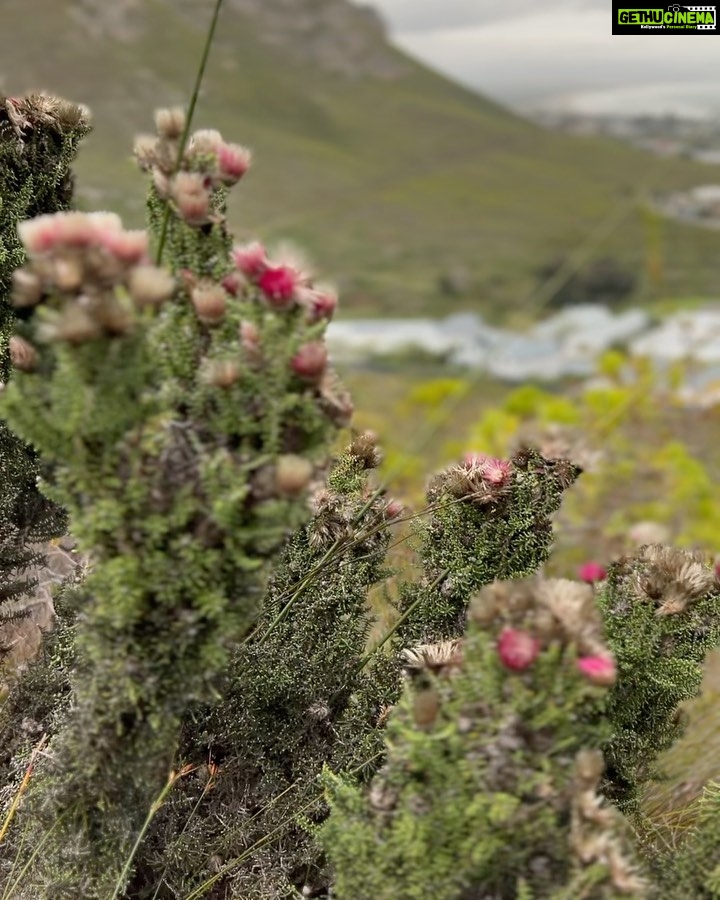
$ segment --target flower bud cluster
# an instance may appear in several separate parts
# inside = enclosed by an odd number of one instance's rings
[[[285,260],[269,258],[266,250],[262,243],[255,241],[245,245],[239,245],[233,248],[232,257],[238,273],[246,283],[256,288],[262,300],[271,308],[278,310],[288,310],[300,307],[305,311],[306,318],[310,323],[332,319],[338,300],[336,290],[329,285],[315,284],[303,261],[291,256]]]
[[[512,481],[513,469],[511,461],[482,454],[468,453],[461,464],[453,466],[439,476],[448,492],[456,498],[469,500],[476,505],[483,505],[494,502],[508,494]],[[437,488],[442,486],[437,484]]]
[[[157,136],[143,135],[136,139],[134,151],[137,162],[142,170],[150,173],[158,196],[171,202],[178,216],[189,225],[198,227],[219,219],[214,209],[213,195],[218,189],[231,187],[239,181],[251,166],[251,153],[246,147],[224,141],[219,131],[208,129],[197,130],[191,136],[181,155],[181,145],[186,126],[186,118],[183,109],[158,109],[155,115]]]
[[[33,307],[50,297],[64,299],[61,310],[48,310],[48,314],[38,330],[40,339],[78,344],[103,336],[124,335],[133,328],[135,309],[158,305],[170,298],[176,285],[170,273],[151,264],[148,257],[148,239],[145,231],[124,231],[120,218],[107,212],[85,213],[72,211],[42,216],[19,223],[18,232],[28,257],[28,263],[14,272],[12,301],[15,308]],[[30,358],[25,346],[24,359]],[[19,347],[15,348],[19,362]]]
[[[266,311],[281,314],[294,310],[300,312],[302,325],[309,326],[330,318],[337,304],[337,294],[329,287],[315,286],[305,264],[295,257],[284,262],[270,261],[263,245],[257,241],[247,245],[234,247],[230,256],[236,267],[218,281],[200,276],[185,268],[180,272],[199,321],[209,326],[222,324],[235,298],[253,299],[253,291]],[[348,396],[339,386],[329,367],[328,351],[324,340],[317,338],[296,345],[288,362],[289,368],[297,378],[318,390],[319,401],[331,419],[341,425],[347,424],[353,410]],[[263,362],[264,354],[261,324],[248,318],[241,320],[238,331],[244,362],[254,368]],[[209,383],[214,383],[214,376],[209,376]]]
[[[506,668],[515,671],[523,671],[532,667],[542,650],[552,643],[573,646],[578,654],[576,664],[578,670],[590,683],[610,687],[616,682],[617,674],[614,658],[604,641],[602,617],[595,603],[593,590],[589,585],[562,579],[543,579],[535,577],[516,581],[496,582],[485,587],[473,600],[469,613],[471,620],[483,626],[500,626],[497,650],[500,661]]]
[[[327,483],[318,486],[310,498],[314,519],[309,535],[309,545],[315,549],[338,542],[356,542],[361,539],[366,549],[386,539],[387,529],[381,526],[400,511],[393,505],[396,501],[385,499],[383,490],[374,490],[365,480],[366,473],[380,465],[381,453],[377,443],[377,434],[367,431],[356,435],[341,457],[337,461]]]

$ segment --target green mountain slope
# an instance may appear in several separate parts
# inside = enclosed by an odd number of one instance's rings
[[[219,128],[228,139],[245,143],[255,151],[256,164],[235,193],[230,220],[240,236],[291,239],[306,248],[323,272],[340,280],[346,313],[378,311],[395,315],[446,311],[452,306],[474,306],[492,315],[525,308],[536,281],[533,271],[551,257],[579,249],[605,219],[626,212],[595,255],[612,254],[642,269],[648,251],[645,219],[631,199],[641,182],[650,190],[671,190],[718,179],[718,169],[680,160],[658,160],[613,142],[569,137],[541,130],[420,66],[389,46],[372,16],[340,0],[226,0],[197,112],[196,125]],[[151,130],[154,108],[188,101],[213,3],[208,0],[3,0],[0,16],[0,87],[9,95],[40,87],[90,105],[96,126],[78,164],[79,197],[86,206],[117,208],[131,224],[142,224],[144,184],[130,156],[134,134]],[[653,251],[663,256],[664,282],[652,288],[665,294],[714,293],[720,283],[720,234],[667,223]],[[458,268],[467,272],[468,294],[459,298],[443,297],[437,286],[439,277]]]

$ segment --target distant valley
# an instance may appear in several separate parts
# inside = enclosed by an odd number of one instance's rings
[[[377,17],[342,0],[226,0],[198,107],[197,126],[219,128],[227,138],[252,147],[256,163],[233,197],[229,219],[239,238],[290,239],[305,248],[324,276],[339,282],[345,315],[439,315],[470,308],[497,322],[536,315],[540,271],[556,258],[610,256],[639,273],[637,301],[660,296],[710,295],[718,290],[720,235],[671,221],[659,235],[649,227],[642,197],[658,191],[682,191],[708,181],[708,167],[685,159],[659,159],[606,138],[568,136],[539,127],[428,70],[390,45]],[[145,185],[130,156],[134,134],[151,130],[154,108],[188,102],[210,10],[202,0],[4,0],[0,48],[0,88],[11,94],[42,87],[91,106],[96,128],[82,150],[77,168],[79,202],[88,208],[116,208],[132,226],[143,224]]]

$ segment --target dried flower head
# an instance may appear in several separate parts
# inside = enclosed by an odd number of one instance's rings
[[[544,619],[548,638],[556,636],[567,642],[574,642],[582,654],[591,655],[605,651],[602,617],[596,604],[593,589],[589,584],[563,579],[537,579],[535,589],[539,608],[536,612],[535,621],[542,630],[543,617],[539,613],[544,612],[551,617],[551,621]]]
[[[597,784],[605,769],[605,762],[604,757],[601,751],[593,749],[583,749],[578,752],[575,762],[578,780],[591,786]]]
[[[24,372],[30,372],[34,371],[37,365],[38,355],[36,349],[25,339],[17,335],[10,336],[9,347],[11,361],[14,368]]]
[[[484,628],[500,625],[507,629],[528,632],[537,637],[543,647],[557,640],[565,645],[574,644],[582,656],[611,656],[604,641],[603,621],[596,604],[593,590],[589,585],[562,579],[546,579],[534,576],[529,578],[506,581],[497,581],[485,586],[472,600],[469,609],[469,619]]]
[[[15,308],[22,308],[35,306],[42,299],[43,293],[42,283],[36,273],[32,272],[25,268],[18,268],[13,273],[13,282],[12,303]]]
[[[164,269],[149,265],[140,265],[131,270],[128,281],[128,289],[134,301],[139,307],[156,306],[163,303],[172,296],[175,286],[175,282],[171,273]]]
[[[618,810],[608,804],[598,793],[599,782],[604,770],[603,754],[598,750],[585,749],[578,752],[575,762],[575,781],[571,798],[571,814],[570,847],[581,865],[590,866],[599,863],[607,868],[607,879],[617,892],[639,898],[644,897],[648,885],[639,875],[626,850],[622,819]]]
[[[319,404],[329,419],[339,427],[346,427],[351,424],[354,408],[351,395],[343,385],[336,373],[330,369],[326,369],[318,386],[318,395]]]
[[[80,133],[87,133],[90,129],[91,114],[89,109],[81,104],[77,104],[59,97],[38,91],[19,98],[6,97],[0,101],[0,108],[4,105],[7,116],[17,133],[21,134],[24,129],[35,127],[39,124],[62,131],[74,130]]]
[[[159,142],[156,136],[150,135],[138,135],[135,140],[133,152],[139,166],[142,171],[149,171],[157,163]]]
[[[304,491],[309,485],[313,472],[313,467],[309,460],[295,454],[287,454],[279,457],[276,463],[275,474],[277,491],[283,496],[296,496]]]
[[[82,284],[84,274],[82,260],[76,255],[70,256],[62,256],[55,259],[52,268],[52,280],[54,284],[60,292],[67,293],[78,290]]]
[[[201,372],[201,379],[205,384],[216,387],[229,388],[239,380],[241,372],[239,362],[229,359],[227,360],[214,360],[206,362]]]
[[[186,122],[186,118],[184,109],[180,107],[175,107],[169,109],[165,108],[156,110],[154,118],[156,127],[159,135],[169,140],[176,140],[182,136]]]
[[[400,657],[404,668],[407,673],[414,676],[426,672],[430,672],[434,674],[451,674],[459,670],[462,664],[462,640],[456,639],[429,644],[425,644],[406,649],[401,652]]]
[[[371,431],[365,431],[355,436],[348,448],[348,452],[354,457],[362,462],[365,469],[372,469],[377,467],[383,458],[378,446],[378,437],[376,433]]]
[[[452,466],[440,475],[437,488],[444,489],[453,496],[459,499],[469,500],[477,505],[483,505],[497,501],[506,494],[511,485],[512,467],[509,462],[480,454],[468,454],[460,465]]]
[[[102,327],[106,334],[113,336],[119,336],[129,333],[132,329],[135,321],[132,310],[114,294],[105,294],[99,298],[93,307],[92,315]]]
[[[73,304],[66,307],[60,314],[50,317],[44,322],[40,323],[37,330],[37,339],[42,342],[65,342],[76,345],[98,339],[102,334],[102,324],[88,312],[77,304]]]
[[[215,282],[208,279],[203,279],[197,283],[191,292],[191,299],[200,321],[209,325],[214,325],[223,321],[227,308],[227,294],[223,287]]]
[[[705,562],[702,552],[655,545],[643,547],[638,558],[648,564],[636,575],[636,587],[639,595],[658,603],[657,615],[671,615],[683,613],[690,605],[715,587],[715,573]]]

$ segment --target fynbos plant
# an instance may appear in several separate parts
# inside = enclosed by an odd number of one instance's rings
[[[604,764],[597,746],[604,729],[581,723],[578,714],[589,698],[605,692],[615,677],[614,663],[602,635],[602,623],[589,588],[571,581],[498,582],[484,589],[471,606],[470,623],[463,641],[427,645],[405,653],[410,677],[404,697],[389,721],[387,762],[366,793],[357,786],[327,773],[326,781],[334,809],[321,834],[336,868],[336,897],[412,898],[426,896],[447,900],[463,897],[602,897],[639,896],[645,886],[636,873],[620,814],[596,795]]]
[[[69,102],[43,95],[31,95],[18,98],[0,97],[0,381],[2,390],[10,378],[11,364],[21,370],[32,369],[35,363],[35,352],[21,336],[12,334],[15,318],[9,299],[13,276],[26,257],[17,232],[18,220],[67,208],[73,194],[70,167],[80,138],[89,131],[87,111]],[[67,522],[65,511],[41,494],[37,483],[40,467],[37,453],[10,431],[4,422],[0,422],[0,464],[3,474],[0,492],[0,623],[23,616],[26,602],[37,581],[31,571],[43,567],[45,542],[64,534]],[[8,650],[1,635],[0,654]]]
[[[547,460],[531,449],[521,449],[509,461],[472,453],[461,464],[453,466],[431,479],[428,495],[431,514],[427,523],[419,526],[424,574],[422,585],[405,590],[401,606],[404,616],[412,609],[414,613],[410,620],[401,622],[400,633],[406,645],[412,642],[428,642],[462,634],[467,606],[473,592],[494,580],[531,575],[548,559],[552,543],[551,515],[559,508],[563,492],[574,483],[581,470],[566,460]]]
[[[301,896],[557,900],[652,896],[657,884],[671,896],[675,869],[644,859],[645,844],[633,848],[621,813],[640,823],[639,798],[658,752],[677,736],[677,705],[697,690],[703,654],[720,639],[716,578],[697,556],[656,547],[615,565],[602,586],[541,579],[535,574],[552,552],[553,516],[581,469],[524,447],[507,460],[475,454],[432,478],[416,533],[418,575],[402,573],[395,622],[379,640],[370,641],[374,617],[368,593],[388,575],[385,556],[403,508],[373,480],[380,453],[371,434],[355,434],[337,459],[330,448],[352,416],[352,402],[330,366],[323,334],[338,300],[296,257],[269,253],[259,242],[235,247],[224,218],[227,193],[249,170],[250,152],[207,129],[190,134],[181,110],[159,110],[156,135],[139,138],[134,153],[149,178],[148,231],[126,231],[115,214],[70,212],[67,165],[85,125],[83,116],[48,98],[6,107],[16,155],[24,139],[39,153],[28,172],[53,172],[37,205],[17,203],[4,221],[5,276],[22,319],[13,340],[17,375],[1,394],[0,409],[25,441],[22,458],[2,457],[7,481],[0,504],[0,563],[7,561],[6,601],[31,586],[16,573],[34,559],[27,543],[62,532],[64,506],[88,564],[86,577],[56,597],[57,624],[36,662],[17,675],[0,712],[0,886],[16,900],[155,899],[287,900]],[[714,825],[687,845],[682,881]],[[41,499],[35,480],[40,466],[53,501]],[[707,871],[692,882],[710,891]]]
[[[231,645],[247,632],[257,615],[270,560],[287,536],[310,514],[305,499],[307,485],[325,469],[328,441],[350,411],[329,373],[321,337],[327,317],[316,315],[311,277],[288,266],[294,281],[282,304],[260,284],[241,284],[222,217],[223,144],[214,157],[204,152],[198,159],[214,210],[212,223],[201,222],[182,205],[172,210],[171,271],[150,264],[146,234],[125,231],[113,214],[62,213],[23,223],[20,230],[30,260],[18,274],[14,303],[35,308],[29,337],[38,348],[38,373],[25,375],[8,389],[4,407],[23,437],[32,441],[52,468],[53,492],[74,516],[76,537],[92,557],[91,573],[77,599],[76,661],[72,675],[73,703],[34,778],[19,821],[28,859],[23,888],[27,896],[105,896],[125,883],[134,839],[172,764],[183,717],[197,702],[211,697]],[[237,282],[234,295],[218,279],[235,272]],[[308,346],[319,349],[311,367],[302,358]],[[27,850],[46,838],[43,855]],[[263,255],[262,272],[274,268]]]
[[[612,735],[604,747],[609,770],[604,793],[626,812],[637,812],[642,786],[657,774],[655,762],[660,753],[671,746],[683,732],[682,703],[699,692],[705,655],[720,643],[720,589],[715,572],[706,563],[702,554],[658,545],[648,545],[634,558],[626,558],[611,567],[607,581],[598,598],[609,642],[617,660],[620,676],[618,683],[603,701],[602,714],[612,725]]]
[[[167,856],[162,878],[178,897],[194,886],[188,871],[226,895],[239,898],[291,897],[296,889],[314,895],[328,888],[329,874],[312,835],[326,814],[319,779],[325,765],[364,781],[381,763],[384,719],[402,689],[399,656],[405,644],[400,630],[421,629],[429,616],[441,617],[447,605],[440,583],[405,584],[404,595],[418,598],[402,612],[398,630],[388,633],[384,648],[366,648],[372,620],[367,601],[368,589],[386,574],[383,565],[391,525],[401,510],[396,501],[387,501],[367,481],[379,457],[372,435],[358,435],[338,461],[324,486],[314,497],[315,517],[290,541],[272,579],[258,626],[248,642],[233,655],[221,700],[207,716],[192,720],[183,757],[198,764],[211,759],[214,773],[212,791],[207,791],[207,776],[185,781],[167,807],[177,819],[159,817],[148,847],[157,844],[157,857]],[[472,566],[479,547],[486,546],[488,559],[481,573],[489,581],[502,568],[491,569],[493,555],[497,566],[514,566],[500,552],[507,535],[521,517],[512,503],[524,489],[540,497],[551,495],[555,503],[565,483],[554,478],[556,466],[530,453],[518,458],[517,474],[510,463],[497,461],[507,476],[503,490],[515,491],[507,503],[475,502],[478,486],[487,483],[491,492],[498,487],[481,479],[467,495],[456,496],[436,487],[454,475],[455,468],[440,476],[431,492],[434,518],[464,503],[467,528],[486,530],[486,539],[457,545],[448,560],[447,576],[460,578]],[[547,538],[546,507],[539,502],[522,524]],[[421,543],[420,555],[425,573],[432,570],[437,544]],[[522,562],[516,563],[519,575],[531,568],[536,545],[529,541]],[[193,809],[192,820],[183,823],[188,807]],[[180,831],[175,842],[167,835]]]

